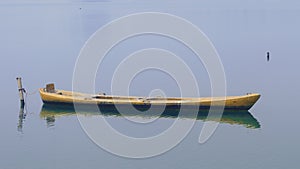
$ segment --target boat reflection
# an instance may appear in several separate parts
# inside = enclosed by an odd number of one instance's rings
[[[42,108],[40,113],[40,117],[46,120],[48,126],[55,126],[55,119],[64,116],[76,116],[76,113],[87,116],[127,116],[145,117],[149,118],[150,117],[158,117],[157,112],[149,113],[145,114],[141,113],[141,114],[126,113],[122,112],[122,115],[114,108],[114,109],[109,108],[101,109],[101,113],[98,111],[89,110],[85,109],[81,110],[75,112],[74,107],[67,107],[48,105],[44,104]],[[197,120],[208,121],[213,121],[235,125],[241,125],[247,128],[255,129],[260,128],[259,122],[253,117],[249,111],[241,110],[243,111],[237,110],[225,110],[220,120],[217,116],[212,115],[211,118],[207,119],[208,110],[199,110]],[[160,116],[162,118],[177,118],[179,110],[174,109],[165,110]],[[189,114],[187,109],[187,111],[183,113],[185,115],[181,115],[180,118],[193,118],[193,116]]]

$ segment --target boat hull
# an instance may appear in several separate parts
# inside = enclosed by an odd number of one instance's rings
[[[118,107],[119,108],[126,108],[132,105],[136,108],[142,110],[146,110],[150,108],[157,108],[161,109],[163,107],[169,109],[178,109],[183,107],[185,109],[192,109],[197,108],[201,109],[218,108],[223,108],[227,110],[249,110],[256,102],[260,98],[260,94],[249,94],[241,96],[216,97],[198,98],[152,98],[129,96],[130,97],[124,96],[96,95],[60,90],[55,90],[55,92],[48,92],[42,87],[39,91],[42,100],[45,104],[61,106],[74,106],[74,105],[88,108],[92,105],[96,105],[101,108],[106,108],[106,109]]]

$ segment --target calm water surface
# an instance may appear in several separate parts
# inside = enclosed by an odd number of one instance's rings
[[[0,131],[1,135],[0,154],[0,169],[47,169],[70,168],[74,169],[89,168],[227,168],[235,169],[270,168],[298,168],[300,146],[299,123],[299,96],[300,31],[300,4],[296,1],[276,1],[272,3],[265,1],[257,3],[250,1],[239,3],[235,1],[215,3],[209,2],[195,2],[191,3],[175,2],[152,2],[148,1],[132,3],[128,1],[77,1],[55,3],[51,1],[22,3],[0,2],[0,31],[1,95],[2,93]],[[146,11],[167,12],[184,18],[196,25],[208,36],[215,46],[223,63],[227,80],[227,95],[240,95],[249,92],[260,92],[262,97],[249,112],[239,117],[226,114],[213,136],[205,144],[198,144],[198,138],[205,118],[200,116],[191,132],[178,146],[164,154],[151,158],[135,160],[116,156],[101,149],[89,139],[81,127],[76,116],[73,112],[47,110],[44,107],[36,90],[50,82],[55,82],[57,88],[71,90],[73,71],[78,54],[85,41],[100,27],[116,18],[133,13]],[[208,75],[200,61],[192,53],[179,43],[167,38],[147,35],[143,37],[134,37],[117,46],[107,56],[97,75],[97,90],[109,93],[111,75],[120,61],[134,51],[144,48],[157,47],[172,51],[186,61],[195,75],[202,95],[209,96],[210,91]],[[133,80],[130,90],[133,95],[148,95],[152,89],[161,88],[169,96],[178,96],[178,89],[172,78],[160,72],[150,71],[139,75]],[[126,120],[119,116],[108,114],[109,122],[122,132],[141,137],[157,133],[172,124],[174,118],[161,117],[153,128],[138,128],[127,126]],[[25,119],[19,119],[19,106],[17,86],[15,77],[22,76],[24,85],[28,92]],[[270,62],[266,61],[266,51],[271,53]],[[96,114],[89,114],[86,118],[97,118]]]

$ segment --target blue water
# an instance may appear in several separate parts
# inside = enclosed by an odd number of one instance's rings
[[[300,34],[300,6],[298,1],[264,1],[254,2],[250,1],[204,2],[170,2],[146,1],[133,3],[129,1],[79,1],[49,2],[13,2],[9,1],[0,3],[0,36],[1,90],[2,97],[1,106],[0,141],[0,168],[7,169],[88,168],[262,168],[298,168],[300,143],[299,128],[298,97],[300,82],[299,78]],[[204,144],[198,144],[198,138],[204,122],[199,120],[184,140],[173,149],[161,155],[144,159],[132,159],[120,157],[105,151],[92,142],[81,127],[75,114],[47,118],[41,114],[42,104],[37,89],[50,82],[54,82],[57,88],[71,90],[74,67],[79,52],[84,43],[97,29],[115,19],[128,14],[149,11],[170,13],[186,19],[200,28],[213,43],[219,54],[225,70],[228,95],[241,95],[251,91],[261,93],[261,98],[249,112],[261,126],[255,129],[239,124],[221,123],[211,138]],[[189,51],[179,43],[167,38],[149,35],[142,37],[135,37],[117,46],[108,55],[103,66],[99,70],[96,80],[97,91],[104,91],[109,93],[111,76],[118,63],[130,53],[143,48],[157,47],[169,50],[182,57],[190,67],[200,85],[201,96],[210,96],[210,85],[208,75],[200,61]],[[145,96],[153,89],[162,88],[168,96],[178,96],[179,92],[174,80],[161,72],[150,71],[135,77],[130,90],[131,94]],[[154,128],[140,129],[125,126],[123,117],[110,116],[108,120],[123,132],[139,135],[151,135],[173,123],[174,118],[162,118]],[[18,130],[19,106],[16,76],[22,76],[25,89],[29,92],[26,100],[26,117]],[[266,62],[266,51],[270,51],[271,59]]]

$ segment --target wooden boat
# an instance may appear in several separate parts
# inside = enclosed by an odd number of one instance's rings
[[[92,104],[96,104],[100,107],[106,107],[118,105],[119,106],[125,106],[132,105],[136,107],[136,108],[147,109],[151,106],[166,106],[166,108],[180,108],[180,106],[184,106],[185,108],[198,106],[201,109],[208,109],[212,105],[216,107],[222,106],[225,102],[224,109],[231,110],[249,110],[256,102],[260,98],[260,94],[248,94],[241,96],[214,97],[198,98],[176,98],[148,97],[126,96],[117,96],[101,94],[88,94],[76,92],[61,90],[55,90],[54,84],[50,84],[45,87],[47,88],[42,88],[39,90],[42,101],[46,104],[53,104],[74,105],[72,104],[88,106]]]

